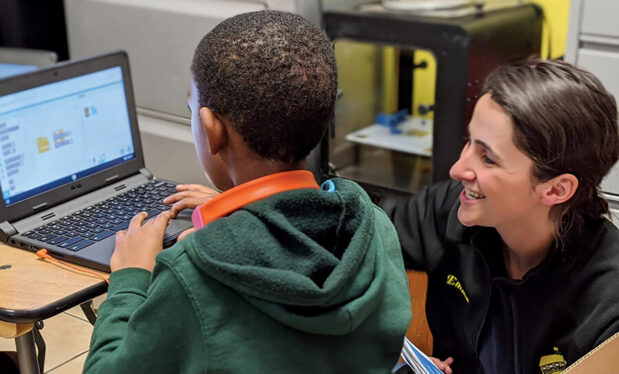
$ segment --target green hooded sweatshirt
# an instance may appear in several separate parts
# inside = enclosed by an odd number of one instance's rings
[[[111,275],[107,300],[101,305],[84,371],[94,373],[388,373],[397,360],[411,315],[407,282],[397,235],[390,221],[381,209],[372,204],[366,193],[354,182],[335,178],[335,192],[307,189],[284,192],[248,205],[226,217],[214,221],[158,255],[154,272],[133,268],[120,270]]]

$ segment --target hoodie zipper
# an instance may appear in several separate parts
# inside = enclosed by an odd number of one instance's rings
[[[490,307],[490,297],[486,298],[486,303],[483,309],[484,312],[482,322],[479,327],[476,334],[474,344],[475,352],[476,356],[479,356],[479,348],[478,346],[480,337],[484,326],[486,322],[487,318],[488,311]],[[489,266],[483,255],[477,250],[477,253],[481,258],[485,266],[487,275],[491,280],[486,284],[486,288],[484,294],[488,294],[488,286],[490,289],[490,294],[492,291],[492,278],[490,274]]]
[[[519,350],[518,327],[518,315],[516,307],[515,295],[512,293],[510,296],[510,300],[512,312],[512,321],[513,321],[512,325],[513,345],[514,367],[514,374],[520,374],[521,372],[519,362]]]

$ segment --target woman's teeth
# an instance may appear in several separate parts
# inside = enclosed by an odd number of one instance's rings
[[[469,190],[470,189],[465,189],[465,194],[468,200],[469,199],[481,199],[485,198],[485,196],[473,191]]]

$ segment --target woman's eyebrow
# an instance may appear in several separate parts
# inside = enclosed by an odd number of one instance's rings
[[[495,159],[495,161],[500,161],[501,159],[499,155],[495,152],[493,150],[488,144],[481,140],[476,139],[475,138],[474,143],[484,148],[488,152],[491,154],[492,154]]]

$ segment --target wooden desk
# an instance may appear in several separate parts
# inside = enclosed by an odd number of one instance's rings
[[[17,347],[21,373],[40,373],[35,346],[35,332],[34,323],[56,315],[75,306],[80,305],[107,291],[107,283],[100,278],[73,270],[51,261],[39,259],[35,253],[1,244],[0,246],[0,336],[7,338],[15,338]],[[91,270],[105,276],[110,275],[105,273]]]

